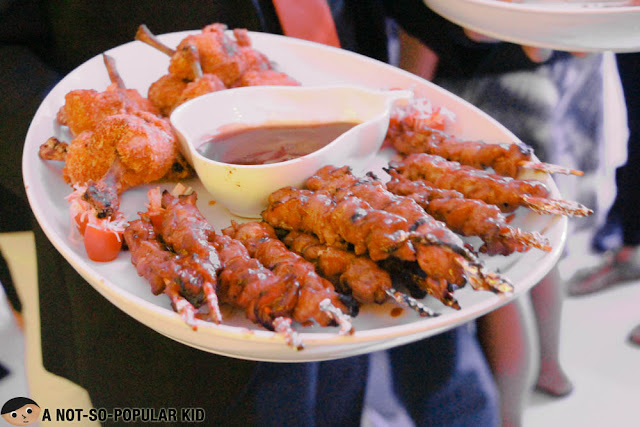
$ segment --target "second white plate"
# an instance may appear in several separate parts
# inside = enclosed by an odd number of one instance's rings
[[[558,2],[530,3],[514,3],[497,0],[423,0],[431,9],[451,21],[461,26],[500,40],[519,44],[565,51],[587,52],[598,51],[631,52],[640,51],[640,6],[624,6],[596,4]]]

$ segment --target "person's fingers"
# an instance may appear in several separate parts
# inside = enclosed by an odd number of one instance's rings
[[[553,53],[552,49],[534,47],[532,46],[522,46],[522,48],[527,57],[532,61],[538,63],[544,62],[550,59]],[[499,42],[499,40],[466,28],[463,28],[465,35],[471,40],[477,42],[492,43]],[[585,57],[590,53],[586,52],[571,52],[571,54],[577,57]]]
[[[497,42],[500,41],[496,39],[474,31],[466,28],[463,28],[464,32],[467,37],[473,41],[478,42]]]
[[[589,53],[590,52],[569,52],[573,55],[577,57],[582,58],[586,57]]]
[[[538,63],[547,61],[553,55],[553,50],[544,48],[540,48],[528,46],[522,46],[522,48],[527,57],[532,61]]]

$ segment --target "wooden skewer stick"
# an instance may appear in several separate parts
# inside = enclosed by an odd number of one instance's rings
[[[277,333],[282,335],[285,339],[286,343],[297,350],[301,350],[304,349],[304,344],[298,333],[293,329],[291,325],[292,321],[290,318],[282,317],[277,317],[273,322],[274,329]]]
[[[175,284],[168,280],[164,280],[166,285],[165,292],[169,297],[176,311],[182,318],[186,324],[190,326],[193,330],[197,330],[197,326],[195,320],[195,310],[192,304],[179,294]]]
[[[422,317],[436,317],[440,315],[440,313],[435,312],[418,301],[410,296],[393,288],[385,289],[386,294],[394,301],[403,307],[409,308],[415,311]]]
[[[584,172],[579,170],[575,170],[561,166],[542,162],[524,161],[518,164],[520,166],[527,169],[545,172],[550,173],[563,174],[568,175],[583,176]]]
[[[213,285],[210,283],[205,283],[203,286],[203,291],[206,298],[206,304],[209,309],[210,313],[210,317],[213,322],[220,324],[222,321],[222,314],[219,307],[219,301]]]
[[[543,237],[540,233],[536,232],[530,232],[524,231],[517,228],[511,227],[507,229],[500,233],[501,236],[511,238],[521,242],[524,242],[527,246],[532,247],[548,252],[549,252],[553,249],[549,244],[547,239]]]
[[[469,264],[469,263],[463,260],[456,260],[463,269],[467,272],[467,276],[472,287],[476,290],[488,290],[497,293],[509,293],[513,291],[513,286],[507,279],[499,275],[489,271],[480,271],[481,267]]]
[[[351,317],[345,314],[331,303],[331,300],[327,298],[321,301],[319,305],[320,309],[324,311],[330,315],[337,322],[340,327],[339,335],[350,335],[355,332],[353,326],[351,322]]]
[[[526,194],[522,196],[523,204],[538,214],[553,214],[558,215],[579,217],[591,215],[594,211],[577,202],[571,201],[552,199],[531,196]]]

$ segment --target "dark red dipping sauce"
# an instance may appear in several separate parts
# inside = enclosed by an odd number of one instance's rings
[[[327,145],[339,136],[360,123],[356,122],[329,122],[331,123],[309,124],[274,125],[258,127],[249,127],[221,133],[204,142],[197,150],[204,157],[223,163],[242,165],[254,165],[276,163],[298,158],[314,152]]]

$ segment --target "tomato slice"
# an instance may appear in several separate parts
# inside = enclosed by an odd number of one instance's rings
[[[98,262],[108,262],[114,260],[122,249],[123,235],[122,231],[116,231],[94,224],[87,224],[84,234],[84,244],[88,257],[92,260]]]

